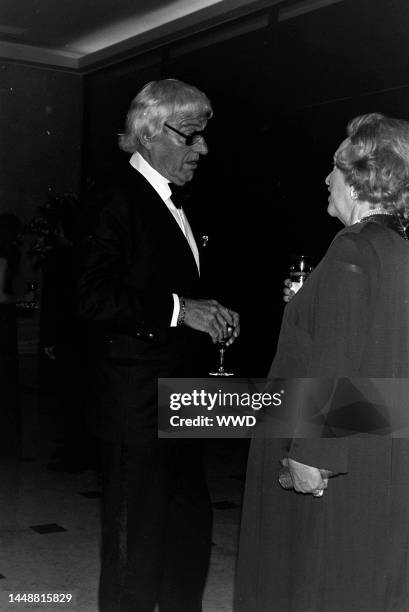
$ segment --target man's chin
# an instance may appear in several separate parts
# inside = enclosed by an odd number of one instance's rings
[[[178,177],[180,181],[181,186],[182,185],[192,180],[194,176],[194,171],[193,169],[185,172],[184,172],[183,176]]]
[[[177,185],[178,186],[182,186],[186,183],[191,181],[193,179],[195,171],[196,168],[187,168],[183,170],[183,171],[176,175],[176,174],[171,177],[167,177],[170,178],[171,182]]]

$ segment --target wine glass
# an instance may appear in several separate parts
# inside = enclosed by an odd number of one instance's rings
[[[225,352],[227,347],[224,340],[217,343],[219,354],[219,366],[217,371],[213,372],[209,372],[209,375],[213,376],[217,376],[224,377],[234,376],[234,373],[226,371],[224,367]],[[227,326],[227,330],[230,336],[233,331],[233,327]]]
[[[304,255],[292,254],[290,257],[290,261],[289,276],[292,282],[291,286],[291,290],[295,293],[300,289],[306,279],[313,270],[314,268],[314,260],[313,256],[309,255]]]

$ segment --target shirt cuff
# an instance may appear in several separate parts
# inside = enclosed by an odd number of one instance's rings
[[[171,327],[175,327],[177,326],[177,322],[180,311],[180,303],[179,298],[177,294],[173,293],[174,307],[170,325]]]

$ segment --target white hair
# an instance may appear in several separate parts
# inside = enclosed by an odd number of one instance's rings
[[[201,117],[205,120],[209,119],[213,113],[210,101],[205,94],[195,87],[175,79],[165,79],[147,83],[132,101],[126,117],[125,132],[119,135],[119,147],[126,152],[134,153],[143,143],[143,137],[151,138],[161,132],[165,122],[180,115],[189,115]]]

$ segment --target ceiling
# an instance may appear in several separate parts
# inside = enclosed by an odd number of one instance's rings
[[[0,59],[43,65],[59,69],[86,72],[120,59],[139,50],[145,50],[179,38],[194,31],[199,31],[273,5],[280,5],[278,19],[283,20],[339,2],[344,0],[0,0]]]
[[[276,4],[281,0],[93,0],[0,0],[0,59],[27,62],[74,70],[90,70],[94,65],[112,61],[115,57],[138,48],[176,35],[185,30],[215,19],[221,21],[236,11],[249,12],[261,7]]]

